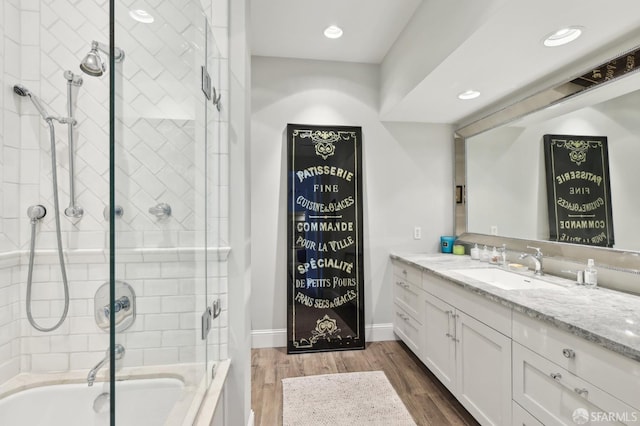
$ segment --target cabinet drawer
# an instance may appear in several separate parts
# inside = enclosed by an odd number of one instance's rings
[[[640,412],[640,362],[635,361],[576,336],[540,321],[519,313],[514,313],[513,320],[513,340],[533,350],[542,356],[630,405]]]
[[[511,309],[507,307],[464,289],[453,283],[445,280],[430,273],[426,272],[422,274],[422,289],[452,305],[498,331],[506,336],[511,336],[512,323]]]
[[[609,424],[613,425],[622,424],[640,424],[640,414],[635,409],[570,372],[519,344],[513,342],[513,399],[536,418],[546,425],[574,425],[578,422],[573,419],[580,415],[587,416],[585,420],[593,420],[597,424]]]
[[[422,283],[422,273],[420,269],[412,267],[402,263],[393,262],[394,274],[396,278],[400,278],[420,288]]]
[[[412,351],[418,356],[421,356],[420,349],[420,334],[421,327],[412,316],[408,315],[407,312],[396,305],[395,307],[394,320],[394,331],[409,348]]]
[[[422,308],[424,292],[415,285],[399,277],[395,276],[394,279],[394,302],[398,305],[416,320],[420,323],[422,323]]]
[[[540,422],[533,416],[524,409],[517,403],[514,401],[512,405],[512,424],[515,426],[545,426]]]

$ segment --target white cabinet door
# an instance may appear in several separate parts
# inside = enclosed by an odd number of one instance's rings
[[[512,400],[511,393],[511,339],[460,311],[457,311],[456,332],[455,337],[457,341],[456,354],[457,373],[456,384],[456,396],[469,412],[483,425],[510,425]]]
[[[424,304],[423,330],[424,345],[421,359],[424,363],[443,384],[452,392],[454,392],[455,382],[455,342],[453,338],[455,331],[455,310],[452,306],[430,294],[426,292]]]

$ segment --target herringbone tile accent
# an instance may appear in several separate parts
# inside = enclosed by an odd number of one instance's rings
[[[126,60],[115,67],[120,88],[117,94],[116,151],[116,203],[123,207],[125,216],[117,219],[118,272],[135,288],[139,304],[138,321],[122,338],[128,348],[126,366],[202,361],[204,354],[198,335],[200,308],[214,295],[222,296],[224,309],[217,333],[212,334],[208,345],[221,356],[226,356],[226,264],[212,260],[208,266],[209,289],[205,295],[203,256],[190,248],[204,245],[205,228],[209,245],[228,246],[228,175],[227,120],[224,108],[220,113],[200,92],[200,65],[204,63],[205,43],[204,19],[197,0],[150,0],[156,20],[151,26],[133,21],[127,13],[134,0],[118,0],[116,7],[117,19],[116,44],[126,52]],[[0,318],[12,318],[0,326],[10,328],[9,338],[0,340],[0,354],[11,354],[9,359],[0,358],[0,383],[19,369],[25,372],[91,367],[107,345],[107,334],[95,327],[93,294],[108,278],[108,223],[102,215],[109,199],[109,75],[96,78],[80,73],[79,63],[89,51],[91,40],[108,43],[108,0],[4,0],[0,5],[0,77],[5,88],[0,94],[0,213],[0,253],[28,249],[31,228],[25,213],[29,204],[44,204],[49,213],[38,225],[37,247],[39,251],[34,272],[34,313],[45,324],[62,309],[61,277],[54,253],[56,247],[49,131],[31,104],[13,94],[9,89],[19,81],[40,98],[51,115],[67,116],[65,69],[82,76],[83,86],[73,89],[75,107],[75,188],[77,203],[85,209],[82,219],[61,218],[71,296],[70,316],[61,329],[47,335],[32,330],[24,319],[24,287],[26,279],[26,258],[17,255],[6,265],[0,263],[0,278],[11,288],[7,302],[0,301]],[[62,211],[69,205],[69,161],[67,125],[55,124],[59,203]],[[211,38],[208,65],[215,87],[227,94],[226,60]],[[172,217],[160,221],[147,210],[161,201],[172,205]],[[218,22],[215,34],[224,34],[224,23]],[[212,10],[211,0],[203,0],[204,7]],[[180,248],[166,254],[156,249]],[[129,249],[154,249],[143,254]],[[209,128],[207,135],[201,130],[205,121]]]

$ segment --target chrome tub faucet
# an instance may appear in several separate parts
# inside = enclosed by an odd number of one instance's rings
[[[89,372],[87,378],[87,382],[88,386],[92,386],[94,383],[98,372],[103,366],[109,362],[110,355],[110,351],[107,349],[106,353],[104,358],[95,365]],[[125,350],[123,346],[119,344],[116,344],[115,349],[115,359],[119,360],[123,358],[125,353]]]

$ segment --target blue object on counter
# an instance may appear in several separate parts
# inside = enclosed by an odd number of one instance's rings
[[[456,237],[454,236],[441,236],[441,252],[444,253],[452,253],[453,249],[454,241],[455,243]]]

